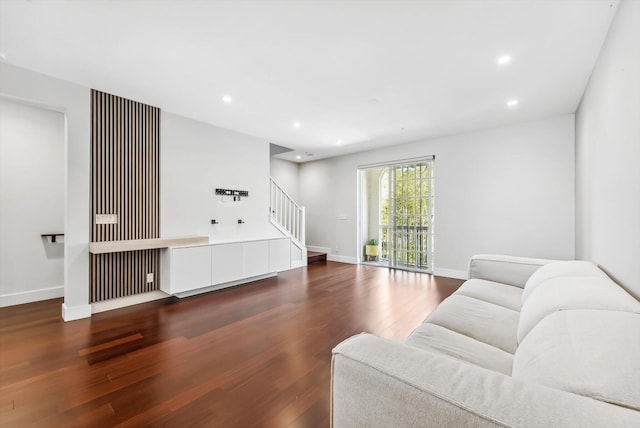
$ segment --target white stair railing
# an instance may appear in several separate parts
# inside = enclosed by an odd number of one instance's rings
[[[294,242],[302,249],[305,245],[305,208],[298,205],[270,176],[270,213],[271,221],[285,233],[289,234]]]

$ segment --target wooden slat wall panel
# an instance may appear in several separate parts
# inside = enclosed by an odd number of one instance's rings
[[[160,289],[157,285],[161,279],[159,275],[160,257],[159,250],[141,250],[137,251],[91,255],[91,301],[96,302]],[[146,272],[154,272],[154,283],[146,283]]]
[[[92,130],[91,153],[92,160],[91,199],[91,240],[95,242],[119,240],[159,238],[160,234],[159,174],[160,162],[160,109],[92,89]],[[160,260],[159,249],[118,253],[90,255],[90,272],[91,302],[95,302],[159,289]],[[118,223],[105,225],[95,223],[95,214],[118,214]],[[154,273],[154,282],[146,284],[146,274],[150,272]]]

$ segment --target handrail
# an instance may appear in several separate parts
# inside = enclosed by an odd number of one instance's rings
[[[288,194],[270,177],[270,217],[273,223],[277,225],[283,232],[288,234],[301,246],[305,246],[305,208],[296,203],[290,195]]]
[[[295,202],[295,200],[272,178],[270,178],[272,185],[276,186],[278,190],[284,194],[292,203],[296,208],[301,209],[303,208]]]

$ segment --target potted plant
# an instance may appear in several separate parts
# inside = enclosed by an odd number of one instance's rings
[[[369,258],[369,260],[377,258],[379,253],[378,240],[374,238],[371,238],[367,243],[365,249],[365,253]]]

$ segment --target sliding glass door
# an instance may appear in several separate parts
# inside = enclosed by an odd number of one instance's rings
[[[395,166],[389,169],[389,204],[387,238],[388,258],[390,267],[410,270],[431,271],[432,241],[432,230],[433,216],[431,208],[433,204],[432,183],[432,167],[426,162]]]
[[[362,202],[368,207],[364,211],[377,210],[378,226],[377,235],[380,249],[376,264],[384,264],[392,268],[432,273],[433,267],[433,226],[434,220],[433,159],[423,159],[415,161],[399,163],[373,169],[379,177],[376,184],[371,178],[367,181],[369,199]],[[372,187],[378,187],[378,201],[372,200]]]

